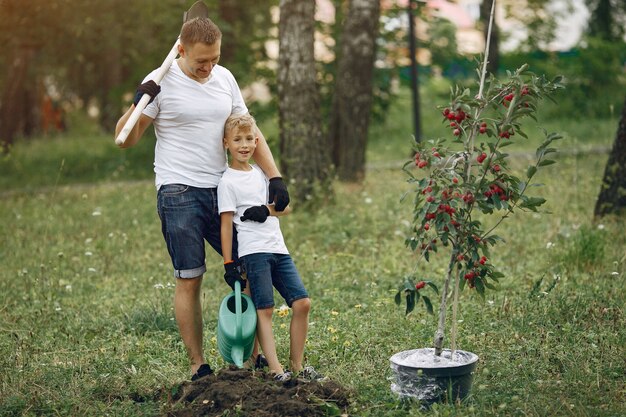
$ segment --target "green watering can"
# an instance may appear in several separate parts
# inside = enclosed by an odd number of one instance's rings
[[[241,286],[240,282],[236,281],[233,291],[222,300],[218,314],[217,339],[218,349],[224,360],[237,366],[242,369],[244,361],[249,359],[252,353],[256,331],[257,314],[252,299],[241,291]]]

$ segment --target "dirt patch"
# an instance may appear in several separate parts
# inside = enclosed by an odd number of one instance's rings
[[[321,416],[346,414],[349,403],[350,391],[331,380],[321,382],[296,379],[282,383],[273,381],[272,376],[266,372],[246,370],[231,366],[214,374],[193,382],[184,382],[175,388],[162,416],[169,417],[222,416],[226,415],[270,417],[307,416]]]

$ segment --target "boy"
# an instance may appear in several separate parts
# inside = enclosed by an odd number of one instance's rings
[[[319,375],[311,366],[303,367],[304,347],[308,330],[310,300],[302,281],[285,245],[277,216],[290,213],[289,205],[283,212],[276,211],[273,205],[267,205],[268,179],[261,169],[249,163],[258,144],[257,128],[254,118],[248,114],[230,116],[225,123],[224,144],[231,155],[231,163],[218,184],[218,207],[221,218],[221,238],[225,270],[225,280],[233,287],[235,281],[242,279],[232,255],[231,244],[234,223],[237,232],[238,254],[247,276],[251,296],[257,310],[257,337],[267,360],[270,372],[274,374],[277,381],[287,381],[292,378],[292,372],[284,370],[278,360],[272,328],[273,301],[273,287],[275,287],[294,311],[290,326],[290,369],[306,379],[320,379]]]

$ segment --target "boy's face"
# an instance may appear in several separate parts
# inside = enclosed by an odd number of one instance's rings
[[[232,164],[247,164],[255,151],[258,142],[258,138],[256,135],[256,130],[251,127],[237,127],[230,130],[224,140],[224,144],[229,151],[232,157]]]

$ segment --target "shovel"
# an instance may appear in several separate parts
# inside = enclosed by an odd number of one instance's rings
[[[249,359],[252,354],[256,332],[257,315],[252,299],[241,291],[241,284],[237,280],[234,285],[234,290],[222,300],[218,315],[217,338],[218,349],[224,360],[237,366],[242,369],[244,361]]]
[[[126,140],[129,134],[134,127],[143,111],[152,97],[145,93],[141,98],[131,115],[118,135],[115,140],[116,145],[122,145]],[[156,84],[160,84],[163,78],[169,69],[172,63],[178,54],[178,47],[180,43],[180,35],[174,45],[160,67],[153,80]],[[192,5],[188,11],[184,12],[183,23],[197,17],[208,17],[208,8],[203,1],[199,0]]]

